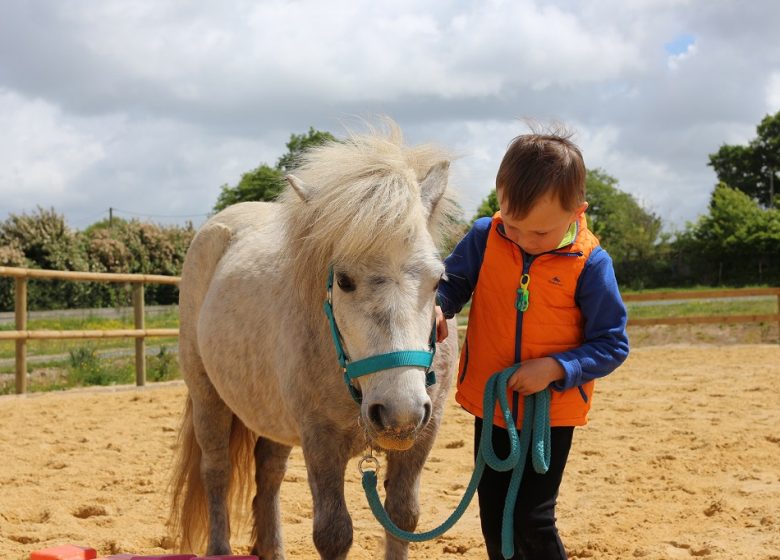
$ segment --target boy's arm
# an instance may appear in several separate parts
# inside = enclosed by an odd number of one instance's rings
[[[446,318],[451,318],[461,310],[471,297],[476,285],[485,250],[488,235],[492,222],[492,218],[479,218],[472,228],[457,245],[451,255],[444,260],[446,274],[438,287],[437,300]]]
[[[591,255],[582,272],[575,297],[585,319],[584,334],[584,343],[579,347],[552,355],[564,368],[565,378],[550,385],[553,389],[561,391],[583,384],[593,379],[607,375],[619,366],[627,357],[629,350],[628,338],[626,332],[627,313],[619,292],[611,259],[605,250],[597,248]]]

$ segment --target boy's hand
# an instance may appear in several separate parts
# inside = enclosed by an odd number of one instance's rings
[[[435,306],[436,326],[436,339],[439,343],[443,341],[447,338],[448,334],[448,327],[447,322],[444,316],[440,306]]]
[[[558,380],[564,379],[565,373],[563,368],[558,361],[550,357],[543,357],[545,358],[532,359],[522,362],[521,365],[508,381],[508,388],[518,392],[522,396],[527,396],[543,390],[551,383]]]

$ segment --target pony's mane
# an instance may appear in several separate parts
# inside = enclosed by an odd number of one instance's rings
[[[331,262],[348,262],[381,252],[384,247],[413,240],[419,235],[420,224],[425,222],[432,239],[438,244],[448,232],[446,227],[452,223],[454,204],[447,191],[433,210],[430,219],[426,219],[419,184],[434,164],[452,158],[443,148],[428,144],[415,146],[405,146],[400,128],[393,121],[387,120],[385,130],[370,128],[367,134],[349,134],[345,140],[329,142],[304,154],[297,169],[293,173],[311,188],[309,200],[305,202],[288,186],[280,197],[286,228],[288,256],[302,267],[298,272],[321,270]]]

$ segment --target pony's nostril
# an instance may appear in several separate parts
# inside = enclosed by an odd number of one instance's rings
[[[376,428],[380,429],[384,429],[383,414],[384,406],[381,404],[374,404],[369,407],[368,412],[368,417],[370,421]]]
[[[420,425],[421,428],[425,427],[430,419],[432,412],[432,406],[430,402],[426,402],[424,406],[424,415],[422,421]]]

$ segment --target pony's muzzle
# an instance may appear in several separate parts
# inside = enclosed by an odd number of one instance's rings
[[[367,420],[372,432],[383,447],[404,448],[410,447],[418,433],[425,427],[430,419],[432,411],[432,405],[429,399],[416,408],[402,408],[388,404],[378,403],[369,405],[367,409]]]

